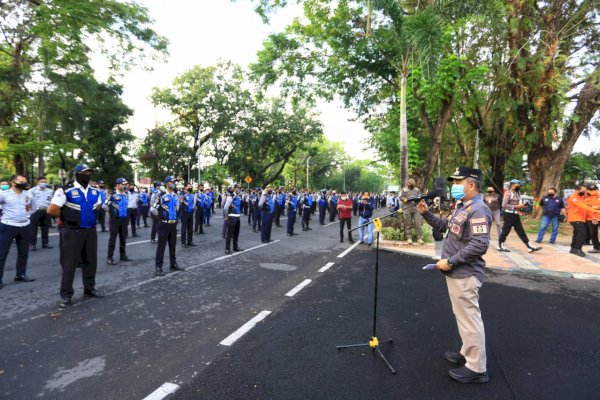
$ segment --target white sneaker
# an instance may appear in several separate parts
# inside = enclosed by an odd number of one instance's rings
[[[510,250],[504,247],[504,243],[500,244],[497,248],[498,251],[505,252],[510,252]]]
[[[412,244],[413,242],[411,241],[413,240],[409,238],[407,241],[407,244]]]

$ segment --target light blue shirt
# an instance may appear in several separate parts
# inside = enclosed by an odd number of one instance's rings
[[[24,191],[20,194],[17,194],[14,190],[10,189],[9,190],[0,192],[0,204],[2,207],[3,212],[1,221],[10,224],[18,224],[24,226],[29,224],[31,213],[37,209],[34,198],[28,191]]]
[[[127,208],[137,208],[137,205],[139,197],[139,192],[134,191],[133,193],[127,191],[128,199],[128,204]]]
[[[33,188],[29,191],[35,200],[36,206],[38,208],[48,208],[50,204],[54,194],[52,190],[46,187],[45,189],[40,188],[39,185]]]

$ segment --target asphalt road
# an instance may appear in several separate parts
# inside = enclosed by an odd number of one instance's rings
[[[140,230],[142,237],[129,239],[128,254],[135,261],[112,266],[104,264],[108,234],[99,233],[98,287],[109,294],[105,299],[83,299],[79,273],[76,278],[75,306],[65,311],[57,309],[60,274],[56,236],[51,237],[52,250],[39,250],[30,254],[28,274],[38,280],[25,284],[12,283],[14,248],[5,268],[5,288],[0,291],[0,399],[142,399],[167,382],[181,386],[174,397],[184,399],[377,399],[514,398],[531,399],[562,398],[581,399],[596,398],[600,384],[594,377],[600,364],[597,344],[600,286],[597,282],[490,272],[490,281],[482,288],[482,304],[488,337],[490,384],[473,387],[454,384],[446,375],[449,365],[440,356],[459,342],[442,278],[437,271],[419,270],[428,259],[381,252],[381,266],[378,335],[381,340],[391,336],[395,343],[380,346],[399,373],[393,376],[382,361],[367,349],[336,350],[335,345],[368,341],[371,334],[374,252],[360,246],[348,253],[348,243],[339,243],[337,224],[320,228],[313,217],[313,231],[301,234],[291,239],[285,235],[285,228],[274,228],[273,243],[263,245],[243,220],[240,245],[245,251],[225,258],[220,219],[215,219],[205,235],[193,237],[199,247],[178,250],[178,262],[188,270],[153,278],[154,245],[149,243],[149,229]],[[232,345],[220,344],[255,316],[267,316]],[[291,297],[302,282],[306,285]]]
[[[155,245],[149,243],[150,228],[138,230],[142,237],[129,239],[127,253],[134,261],[111,266],[105,264],[108,234],[99,232],[97,288],[108,292],[105,299],[84,299],[79,272],[75,280],[74,307],[63,311],[58,309],[60,274],[56,229],[51,230],[50,243],[55,249],[30,252],[28,275],[37,279],[31,283],[13,283],[16,250],[13,245],[5,270],[5,288],[0,291],[0,398],[15,399],[49,398],[72,399],[142,399],[165,382],[187,383],[227,348],[219,343],[264,308],[275,312],[290,298],[284,295],[305,279],[318,277],[317,269],[349,245],[340,243],[336,224],[320,228],[315,217],[311,220],[314,230],[307,233],[301,231],[300,223],[295,224],[298,235],[289,239],[284,228],[273,227],[272,243],[262,245],[259,233],[253,233],[243,218],[239,245],[246,251],[224,257],[224,241],[221,237],[222,219],[217,217],[203,235],[193,236],[197,247],[184,249],[177,247],[178,262],[187,271],[167,274],[164,278],[154,278]],[[282,217],[283,227],[288,221]]]

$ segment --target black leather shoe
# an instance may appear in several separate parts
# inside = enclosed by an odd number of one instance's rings
[[[462,366],[466,364],[466,359],[461,354],[457,352],[448,351],[444,353],[444,355],[445,359],[454,364]]]
[[[19,275],[21,276],[16,276],[14,279],[15,282],[31,282],[36,280],[34,278],[30,278],[26,275]]]
[[[192,243],[188,243],[187,246],[191,247],[195,247],[196,245]]]
[[[487,372],[479,373],[472,371],[465,366],[450,370],[448,375],[453,379],[459,382],[464,383],[485,383],[489,382],[489,377]]]
[[[132,237],[141,237],[141,236],[137,234],[133,234]]]
[[[229,255],[233,253],[230,252],[232,251],[227,249],[225,251],[225,255]]]
[[[95,289],[90,289],[92,290],[85,290],[84,292],[84,296],[89,297],[97,298],[101,298],[105,297],[105,294]]]
[[[0,284],[0,288],[1,290],[4,286],[1,282]]]
[[[115,265],[117,264],[113,258],[111,257],[110,256],[107,260],[107,264],[110,265]]]
[[[236,252],[239,252],[244,251],[244,250],[238,247],[234,247],[234,249],[232,249]]]
[[[152,239],[151,238],[150,243],[155,244],[158,242],[154,239]]]
[[[172,271],[184,271],[185,269],[180,267],[178,264],[172,264],[169,269]]]
[[[581,250],[573,248],[571,248],[570,253],[581,257],[585,257],[585,253]]]
[[[165,274],[161,267],[157,267],[155,272],[155,276],[164,276]]]
[[[43,245],[42,248],[47,249],[52,249],[53,247],[54,246],[47,245]]]
[[[120,257],[120,261],[132,261],[132,259],[131,259],[126,255]]]
[[[62,308],[67,308],[73,305],[71,298],[63,298],[59,304],[59,307]]]
[[[182,248],[186,248],[189,246],[187,244],[183,243],[182,244]]]
[[[30,251],[37,251],[37,250],[36,246],[30,246]]]
[[[199,234],[206,234],[206,232],[202,231],[200,231]]]

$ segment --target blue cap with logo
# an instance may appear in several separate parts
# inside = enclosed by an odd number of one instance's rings
[[[471,168],[464,166],[458,166],[452,175],[447,178],[448,181],[458,180],[462,180],[466,178],[472,178],[477,180],[482,181],[483,175],[482,171],[478,169]]]
[[[521,184],[521,181],[517,179],[512,179],[510,182],[510,184]]]
[[[166,178],[165,176],[164,183],[173,182],[177,182],[177,179],[172,176],[167,176]]]
[[[79,165],[75,166],[74,171],[75,173],[79,173],[87,171],[93,171],[93,169],[86,164],[77,164]]]
[[[116,184],[120,184],[127,183],[127,180],[124,178],[120,177],[116,179]]]

